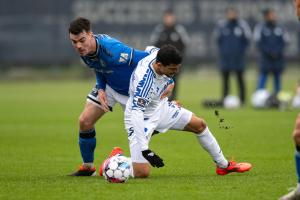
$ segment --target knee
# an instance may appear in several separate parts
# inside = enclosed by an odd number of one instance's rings
[[[147,164],[140,164],[142,165],[137,164],[133,164],[133,170],[134,174],[133,172],[135,178],[147,178],[150,174],[150,166]]]
[[[204,119],[199,118],[197,121],[197,125],[195,127],[194,133],[201,133],[206,129],[207,125]]]
[[[149,172],[145,171],[134,171],[134,177],[137,178],[146,178],[151,174]]]
[[[79,120],[79,124],[80,130],[89,130],[93,128],[94,126],[94,125],[86,116],[82,114],[81,116],[80,114]]]

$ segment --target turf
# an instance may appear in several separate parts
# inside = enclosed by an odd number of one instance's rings
[[[238,110],[233,111],[221,109],[220,114],[232,128],[226,130],[218,127],[218,118],[214,115],[214,109],[206,109],[201,106],[201,100],[207,97],[217,97],[220,91],[217,73],[198,73],[182,75],[180,86],[180,99],[184,106],[200,116],[205,118],[228,158],[232,157],[238,161],[247,161],[253,163],[253,170],[243,174],[232,174],[222,177],[215,175],[215,165],[205,151],[201,149],[194,136],[190,133],[173,131],[153,137],[151,148],[164,158],[166,166],[160,169],[153,169],[151,176],[147,179],[131,179],[124,184],[110,184],[100,177],[70,177],[66,175],[74,171],[81,162],[77,141],[78,137],[78,117],[84,105],[86,95],[93,85],[93,81],[73,81],[1,82],[0,87],[0,183],[0,199],[150,199],[200,199],[204,200],[213,199],[231,200],[240,199],[254,200],[261,199],[275,199],[287,192],[287,188],[294,186],[296,182],[293,155],[294,150],[291,133],[298,110],[279,111],[275,110],[254,110],[248,105]],[[126,135],[124,128],[121,109],[118,105],[113,113],[107,114],[102,120],[97,123],[97,146],[95,156],[95,162],[98,166],[114,145],[124,147],[127,156],[129,152]],[[295,73],[285,74],[284,83],[284,89],[293,91],[297,77]],[[248,93],[254,90],[254,79],[248,76]]]

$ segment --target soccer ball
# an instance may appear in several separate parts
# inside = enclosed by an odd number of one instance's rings
[[[104,165],[104,167],[103,174],[106,180],[112,183],[122,183],[128,180],[130,176],[131,172],[131,166],[129,158],[128,158],[124,156],[117,155],[108,159]]]
[[[260,90],[255,91],[253,95],[252,94],[251,102],[253,106],[253,107],[258,108],[265,108],[267,105],[267,101],[268,99],[271,95],[268,91],[264,89],[260,89]]]
[[[293,98],[292,105],[293,108],[300,108],[300,95],[299,94],[297,95]]]
[[[223,103],[223,104],[226,109],[235,109],[239,108],[241,103],[240,104],[240,99],[238,97],[231,95],[229,95],[225,97]]]

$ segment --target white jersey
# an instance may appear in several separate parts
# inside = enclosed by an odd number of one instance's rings
[[[129,95],[129,99],[127,102],[125,113],[125,126],[132,125],[132,131],[136,138],[137,136],[137,142],[141,145],[141,149],[144,150],[148,149],[148,141],[147,137],[144,132],[144,120],[155,117],[155,113],[159,111],[161,105],[169,99],[167,98],[161,99],[162,94],[163,94],[168,86],[174,82],[173,79],[168,77],[164,75],[158,75],[153,68],[153,64],[155,63],[158,50],[157,48],[149,50],[151,54],[143,59],[138,63],[137,67],[133,73],[130,80]],[[127,127],[125,128],[130,129],[131,127]],[[159,120],[159,118],[156,119]]]

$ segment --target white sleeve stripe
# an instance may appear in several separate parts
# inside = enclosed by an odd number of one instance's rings
[[[152,85],[153,81],[154,73],[150,66],[155,60],[155,57],[149,64],[147,70],[145,75],[144,73],[143,79],[139,81],[138,85],[136,87],[140,89],[137,94],[136,92],[134,95],[134,96],[145,97],[147,97],[148,94]]]
[[[152,69],[151,71],[149,67],[149,73],[148,73],[146,81],[144,85],[141,93],[141,97],[146,97],[148,94],[153,82],[153,74]]]

